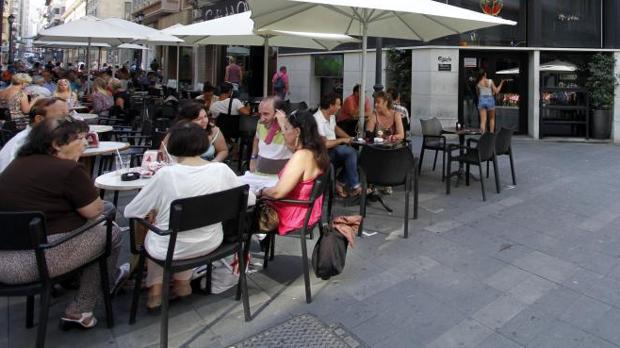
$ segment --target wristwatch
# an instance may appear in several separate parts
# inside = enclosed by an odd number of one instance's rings
[[[251,160],[256,160],[258,157],[257,153],[256,155],[251,155]]]

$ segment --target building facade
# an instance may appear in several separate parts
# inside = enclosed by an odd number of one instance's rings
[[[482,68],[498,85],[501,79],[507,81],[497,99],[497,126],[511,128],[535,138],[551,136],[565,136],[583,138],[591,136],[594,119],[587,110],[587,103],[579,70],[599,51],[619,57],[620,39],[620,2],[611,0],[505,0],[501,1],[469,0],[442,0],[441,2],[484,13],[486,3],[496,4],[497,15],[517,22],[517,26],[500,26],[442,38],[428,43],[384,39],[382,83],[388,87],[402,80],[411,81],[409,94],[412,124],[419,132],[419,119],[438,117],[445,126],[453,126],[458,122],[474,127],[479,125],[475,87],[477,74]],[[347,45],[330,52],[305,53],[293,50],[281,50],[277,65],[287,65],[291,81],[291,101],[304,101],[316,106],[321,95],[341,86],[347,96],[354,84],[359,83],[361,60],[359,46]],[[411,60],[410,69],[397,76],[385,76],[391,64],[389,57],[394,51],[407,53]],[[620,144],[620,94],[617,90],[613,116],[607,128],[611,130],[610,138]],[[375,51],[368,55],[367,93],[373,93]],[[620,60],[616,65],[616,74],[620,72]],[[369,45],[373,49],[374,40],[370,40]],[[337,69],[325,69],[326,64]]]

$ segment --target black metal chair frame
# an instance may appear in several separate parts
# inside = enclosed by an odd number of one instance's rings
[[[313,239],[313,229],[318,226],[322,234],[324,229],[331,222],[334,186],[334,171],[330,165],[328,172],[321,175],[315,180],[309,200],[301,200],[281,199],[277,200],[269,199],[270,201],[299,205],[309,208],[304,219],[304,224],[302,228],[290,232],[286,235],[299,235],[300,237],[302,256],[302,265],[304,278],[306,302],[311,304],[312,300],[309,271],[309,263],[306,240],[308,234],[310,239]],[[265,249],[263,268],[267,269],[269,261],[274,259],[275,249],[275,237],[278,231],[274,231],[267,234],[267,245]],[[326,198],[323,203],[321,218],[317,223],[309,226],[309,221],[312,214],[315,202],[322,194]]]
[[[85,267],[96,262],[100,265],[101,283],[106,314],[107,328],[112,328],[114,324],[108,275],[107,259],[111,253],[112,224],[115,214],[115,210],[111,209],[103,216],[71,232],[65,237],[49,242],[47,238],[44,213],[40,212],[0,212],[0,223],[3,227],[3,231],[0,237],[0,251],[25,251],[32,250],[35,254],[40,280],[31,283],[14,285],[0,284],[0,297],[13,297],[26,296],[26,327],[31,329],[34,325],[34,295],[40,295],[39,325],[36,340],[36,347],[41,348],[45,345],[50,299],[53,285],[73,277]],[[50,276],[45,255],[46,251],[63,244],[104,222],[106,222],[106,240],[105,247],[101,253],[93,256],[92,260],[76,269],[54,277]]]
[[[514,129],[502,128],[496,133],[496,142],[495,151],[497,157],[504,156],[509,156],[510,165],[512,180],[513,185],[517,185],[516,178],[512,148],[511,140]],[[487,164],[486,175],[489,179],[489,163],[487,160]]]
[[[238,171],[241,172],[243,168],[244,161],[249,163],[251,154],[253,143],[259,118],[256,116],[242,116],[239,121],[239,149],[238,153],[239,153]]]
[[[409,225],[409,220],[410,194],[413,190],[414,200],[414,215],[413,219],[417,219],[418,215],[418,179],[417,170],[418,162],[408,146],[403,146],[396,149],[375,147],[373,146],[363,146],[358,163],[361,185],[362,183],[362,191],[360,203],[360,214],[363,218],[358,231],[358,236],[362,236],[364,220],[366,216],[368,197],[367,193],[369,184],[381,186],[405,186],[405,203],[404,226],[404,238],[408,238],[409,233],[408,229]],[[379,158],[386,158],[388,153],[397,151],[407,155],[408,158],[403,158],[403,160],[409,161],[409,168],[403,173],[396,173],[403,176],[395,180],[382,178],[375,178],[372,171],[370,181],[368,177],[369,171],[365,169],[365,156],[369,156],[363,152],[367,152],[386,153]],[[381,168],[383,169],[387,167],[373,160],[369,160],[368,167]],[[385,208],[385,205],[379,196],[379,200]],[[395,170],[391,168],[388,170]]]
[[[470,178],[470,165],[479,166],[479,172],[483,201],[486,201],[486,193],[484,184],[484,180],[482,168],[482,163],[492,161],[493,163],[496,188],[498,195],[501,191],[497,164],[497,160],[495,152],[495,135],[492,133],[485,133],[478,139],[468,139],[466,146],[450,144],[448,148],[448,174],[446,178],[446,194],[450,194],[452,172],[451,171],[452,161],[457,161],[461,164],[465,164],[466,170],[465,176],[466,178],[466,185],[469,186]],[[489,149],[480,149],[480,143],[484,141],[486,142],[485,137],[491,137],[489,147]],[[453,156],[452,152],[459,149],[460,153],[458,156]],[[488,154],[482,154],[480,150],[488,151]],[[475,154],[476,157],[468,157],[468,154]],[[472,147],[472,143],[476,143],[476,147]]]
[[[205,195],[175,200],[171,203],[169,229],[164,231],[142,219],[134,219],[157,235],[170,237],[167,254],[165,260],[160,260],[149,255],[144,246],[136,247],[134,231],[130,228],[132,253],[139,253],[139,259],[130,313],[129,324],[135,324],[146,257],[164,268],[161,313],[160,347],[167,347],[168,341],[168,324],[170,281],[173,273],[187,270],[206,265],[209,266],[214,261],[230,255],[238,254],[240,271],[239,282],[237,287],[236,300],[243,298],[245,320],[250,321],[251,317],[245,270],[245,258],[243,244],[243,238],[245,230],[245,217],[249,192],[249,186],[245,185],[228,190]],[[220,247],[206,255],[189,259],[175,260],[173,258],[178,233],[222,222],[224,227],[224,241]],[[206,213],[204,209],[210,206],[218,206],[217,210]],[[234,225],[234,231],[230,232],[226,226]]]
[[[432,171],[435,171],[437,162],[438,154],[440,150],[442,153],[442,181],[444,181],[446,176],[446,163],[447,139],[443,134],[446,134],[442,128],[441,135],[435,135],[423,134],[422,145],[420,152],[419,161],[418,174],[421,174],[425,150],[434,150],[435,152],[433,163]],[[433,140],[437,141],[439,145],[435,145],[431,143]],[[422,122],[427,120],[421,120]]]

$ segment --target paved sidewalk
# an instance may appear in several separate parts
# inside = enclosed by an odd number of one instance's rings
[[[305,304],[298,238],[277,238],[276,257],[267,270],[251,274],[249,283],[253,322],[244,322],[241,304],[234,301],[233,291],[211,296],[196,295],[172,306],[170,325],[170,346],[199,347],[223,347],[246,338],[302,313],[310,313],[327,323],[338,323],[371,347],[620,347],[620,147],[602,144],[552,143],[516,139],[514,147],[518,185],[511,188],[507,157],[501,159],[502,194],[495,194],[492,174],[487,186],[487,202],[482,201],[478,182],[456,188],[447,196],[438,171],[431,172],[432,156],[426,156],[420,183],[420,217],[410,225],[410,239],[402,239],[403,191],[397,188],[387,201],[396,210],[391,217],[376,204],[370,206],[365,231],[378,234],[358,240],[355,250],[350,248],[344,273],[325,282],[312,276],[313,303]],[[111,330],[105,329],[103,309],[96,310],[101,322],[94,330],[62,332],[55,325],[70,295],[53,299],[47,337],[48,347],[145,347],[157,345],[159,336],[159,317],[146,314],[143,300],[135,326],[127,325],[130,294],[122,294],[114,300],[116,326]],[[22,298],[0,301],[0,347],[25,347],[33,345],[36,330],[25,330],[25,303]]]

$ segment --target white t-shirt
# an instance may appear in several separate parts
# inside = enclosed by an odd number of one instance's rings
[[[330,115],[328,121],[325,117],[320,108],[313,115],[317,124],[318,129],[318,133],[322,136],[326,138],[326,140],[336,140],[337,136],[335,132],[336,122],[335,115]]]
[[[223,100],[219,100],[211,104],[210,108],[209,110],[214,118],[218,117],[219,113],[227,114],[230,102],[230,98]],[[240,114],[239,110],[245,106],[239,99],[233,98],[230,115],[238,115]]]
[[[0,151],[0,173],[2,173],[16,157],[17,153],[20,149],[25,143],[30,132],[32,128],[29,126],[23,130],[10,139]]]
[[[157,213],[155,225],[165,231],[169,228],[170,206],[171,202],[178,199],[218,192],[244,185],[229,167],[222,163],[209,163],[202,166],[190,166],[177,164],[160,169],[151,180],[125,208],[124,215],[128,218],[144,218],[151,209],[156,209]],[[223,234],[222,225],[218,223],[178,234],[174,255],[175,259],[190,258],[208,254],[217,248],[223,242]],[[160,236],[149,230],[145,240],[145,246],[149,254],[159,259],[165,259],[169,241],[169,236]],[[256,198],[254,194],[250,192],[247,205],[254,205]],[[217,210],[217,206],[203,208]]]

